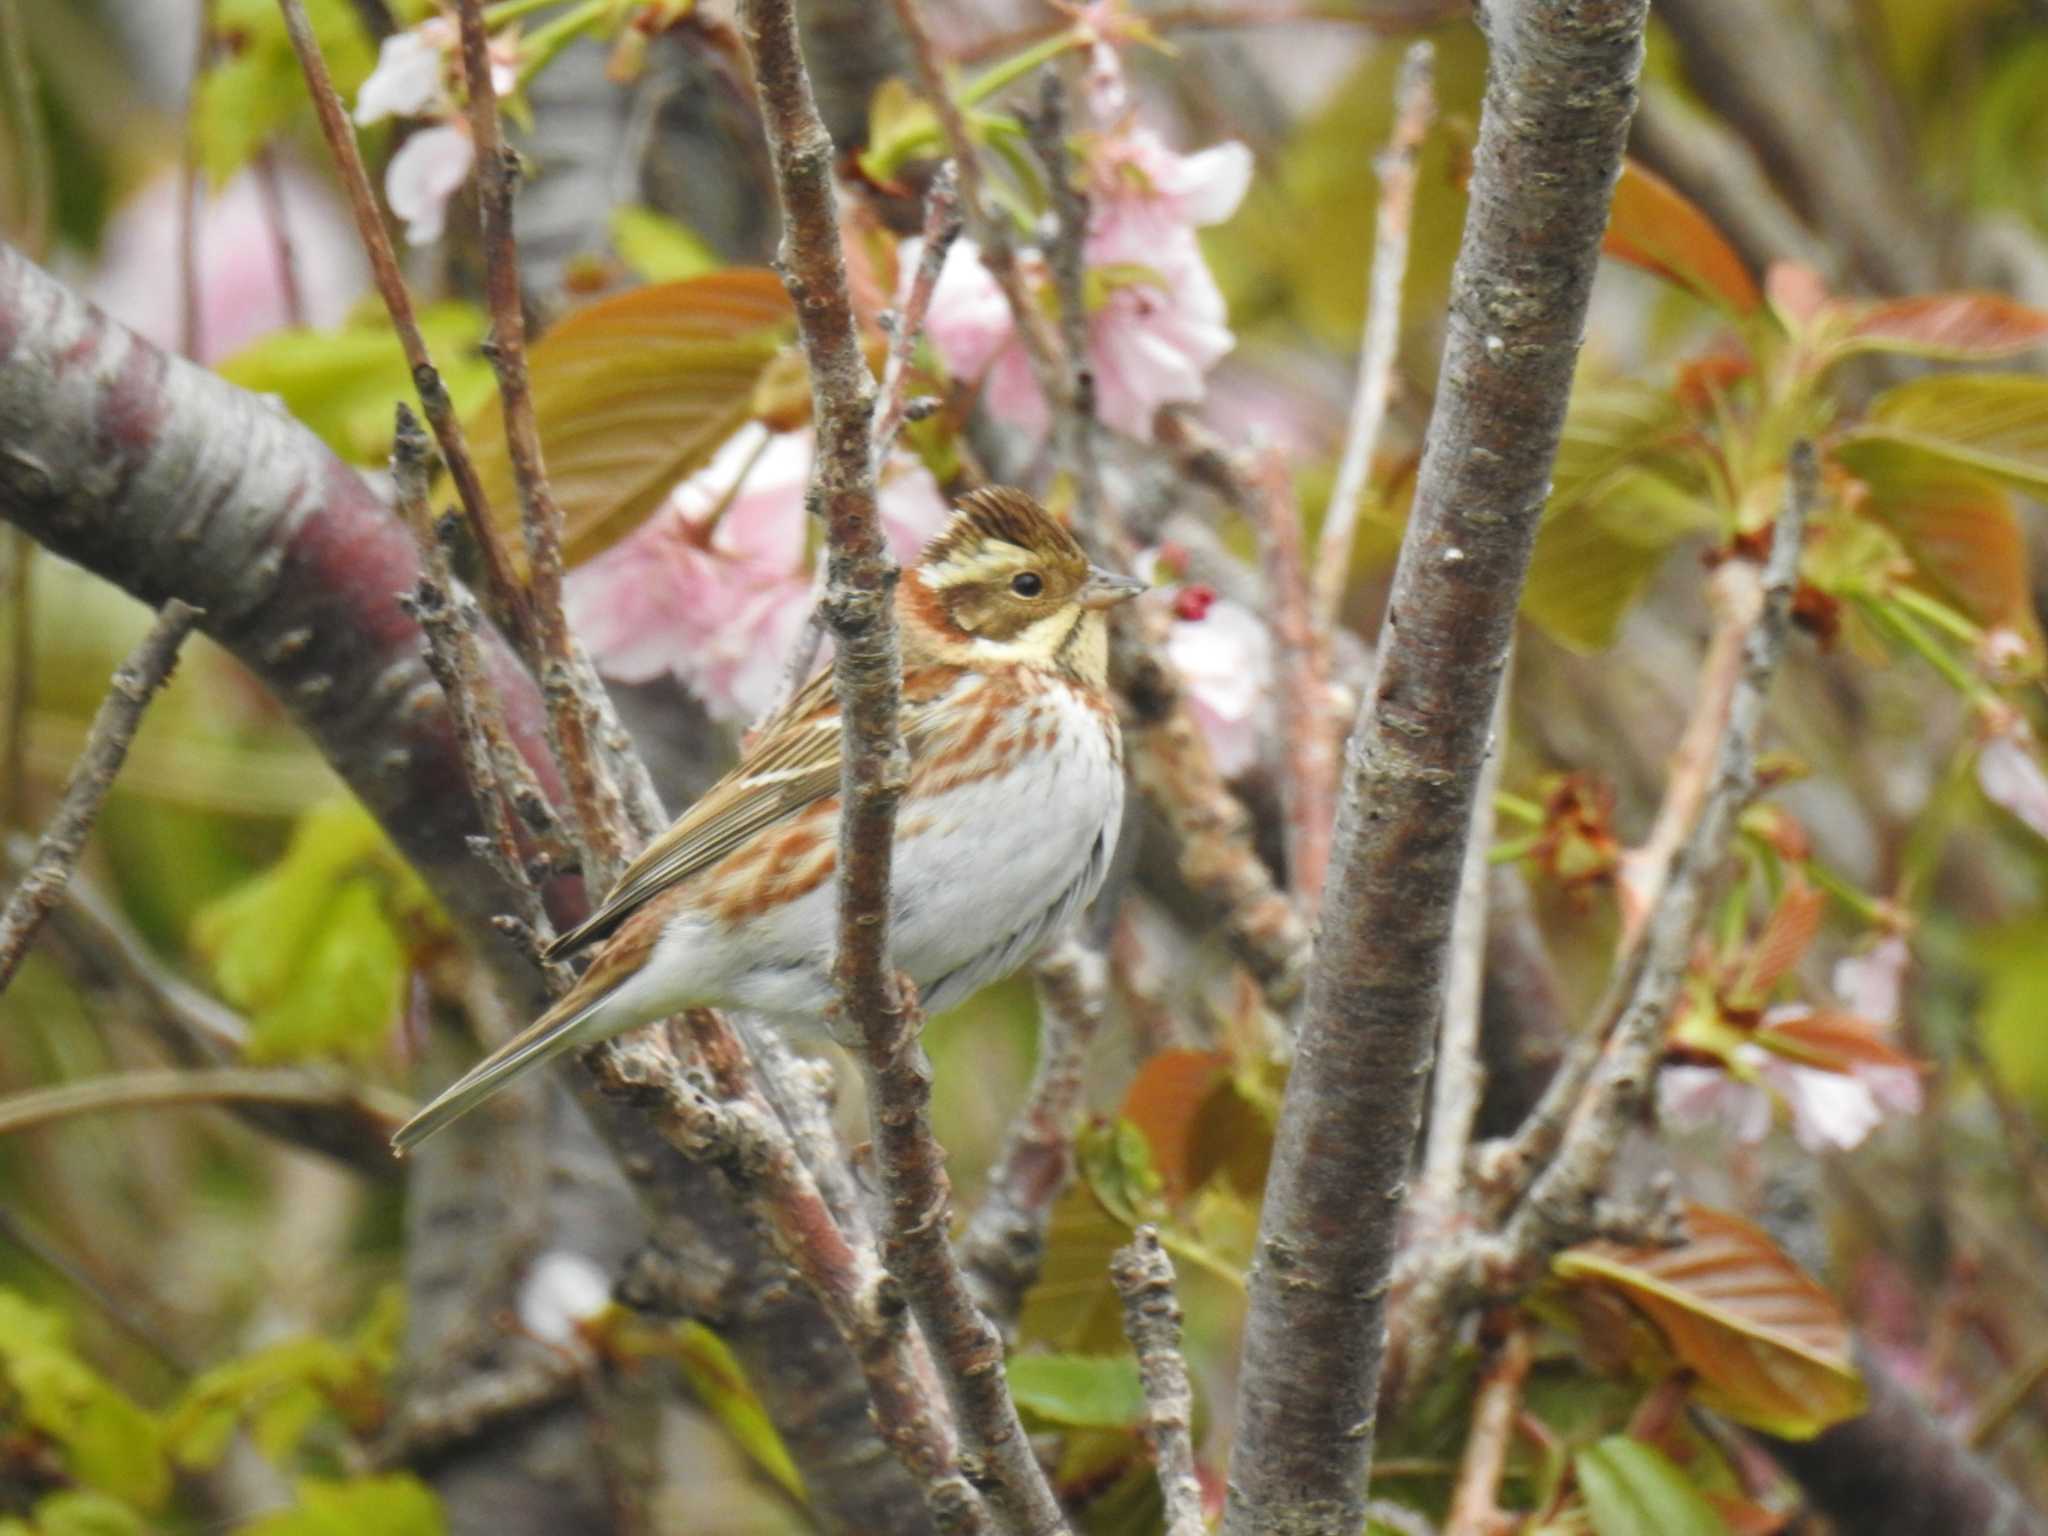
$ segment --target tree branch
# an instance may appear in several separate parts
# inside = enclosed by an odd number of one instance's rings
[[[1326,635],[1334,625],[1348,581],[1358,513],[1367,489],[1373,457],[1389,405],[1400,332],[1401,308],[1417,179],[1416,158],[1435,115],[1433,46],[1425,41],[1409,46],[1395,88],[1395,119],[1387,145],[1375,163],[1379,192],[1365,326],[1361,338],[1356,387],[1341,458],[1319,543],[1313,589],[1313,615],[1318,628]]]
[[[1585,0],[1568,6],[1501,0],[1487,9],[1493,54],[1438,395],[1369,695],[1355,731],[1296,1061],[1288,1084],[1255,1252],[1236,1442],[1224,1529],[1228,1536],[1355,1532],[1364,1519],[1390,1274],[1433,1031],[1439,1015],[1451,917],[1493,703],[1561,429],[1598,251],[1641,63],[1646,0]]]
[[[174,598],[165,603],[155,625],[115,672],[57,810],[38,845],[29,868],[0,912],[0,993],[6,989],[43,920],[61,900],[91,828],[121,766],[149,701],[168,679],[182,643],[202,615],[200,611]]]
[[[832,144],[813,101],[790,0],[747,0],[742,12],[785,222],[778,264],[795,305],[810,376],[818,447],[809,496],[825,519],[828,542],[827,620],[836,637],[834,672],[844,743],[839,840],[838,924],[834,976],[841,1014],[862,1041],[872,1131],[887,1204],[883,1252],[932,1348],[967,1451],[986,1469],[992,1510],[1006,1530],[1038,1536],[1066,1528],[1057,1500],[1026,1438],[1004,1375],[1002,1338],[974,1304],[948,1241],[949,1184],[928,1116],[931,1074],[919,1037],[923,1019],[908,984],[888,963],[890,879],[897,805],[908,784],[908,762],[899,727],[901,675],[893,598],[896,575],[877,516],[871,432],[874,394],[848,291],[832,178]],[[960,168],[972,218],[975,184],[965,164]]]
[[[302,68],[320,127],[343,187],[378,288],[406,358],[411,377],[454,484],[485,573],[485,594],[496,616],[507,623],[522,654],[535,655],[532,617],[495,527],[459,418],[428,352],[346,112],[336,90],[302,0],[279,0],[287,31]]]
[[[210,373],[169,358],[103,316],[8,247],[0,244],[0,413],[12,434],[0,455],[0,513],[51,548],[153,604],[176,596],[206,607],[208,630],[281,700],[462,925],[517,1010],[537,1010],[545,1000],[535,970],[492,925],[515,897],[471,852],[483,828],[466,786],[452,722],[423,664],[424,635],[393,600],[421,577],[413,541],[355,475],[301,426]],[[580,1073],[573,1081],[652,1224],[645,1260],[633,1274],[637,1295],[704,1309],[761,1392],[811,1490],[820,1519],[841,1531],[924,1529],[923,1498],[874,1438],[864,1384],[828,1318],[755,1243],[715,1170],[693,1166],[662,1140],[652,1117],[598,1094]],[[549,798],[562,793],[542,738],[542,701],[502,638],[489,628],[480,635],[483,673],[502,702],[510,740]],[[587,909],[580,879],[552,872],[541,885],[554,920],[573,923]],[[570,1183],[564,1191],[589,1206],[593,1191]]]
[[[1033,1078],[988,1175],[986,1191],[959,1241],[960,1261],[981,1308],[1005,1330],[1013,1325],[1026,1293],[1040,1274],[1050,1213],[1074,1174],[1073,1145],[1083,1107],[1085,1058],[1105,1015],[1108,965],[1103,954],[1072,933],[1042,955],[1033,966],[1040,1016],[1038,1056]]]
[[[1141,1430],[1153,1456],[1165,1505],[1165,1536],[1206,1536],[1207,1528],[1192,1442],[1193,1397],[1182,1349],[1182,1313],[1175,1291],[1175,1271],[1154,1226],[1137,1227],[1132,1243],[1115,1253],[1110,1276],[1122,1300],[1125,1332],[1137,1354],[1147,1411]]]

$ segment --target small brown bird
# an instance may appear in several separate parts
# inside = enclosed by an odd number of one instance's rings
[[[1120,732],[1107,692],[1107,608],[1143,591],[1143,583],[1093,568],[1069,532],[1023,492],[995,487],[971,494],[898,586],[897,609],[904,658],[901,725],[912,774],[897,814],[893,864],[892,953],[935,1012],[1021,965],[1097,892],[1116,847],[1124,795]],[[831,1006],[842,717],[829,673],[812,681],[766,726],[741,762],[640,855],[589,919],[548,947],[551,959],[603,941],[580,981],[537,1021],[486,1058],[399,1130],[394,1144],[402,1154],[521,1075],[565,1052],[693,1006],[733,1007],[788,1021],[818,1021]]]

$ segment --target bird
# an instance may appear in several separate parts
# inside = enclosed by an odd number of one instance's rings
[[[968,493],[895,587],[902,662],[900,725],[910,767],[892,852],[891,954],[930,1011],[942,1011],[1023,964],[1097,894],[1114,855],[1125,800],[1121,734],[1109,691],[1107,610],[1145,590],[1145,583],[1093,566],[1072,533],[1025,492],[1000,485]],[[742,1009],[792,1027],[825,1019],[831,1009],[843,727],[829,669],[768,720],[734,767],[640,853],[589,917],[545,946],[550,961],[596,946],[583,974],[540,1018],[487,1056],[404,1125],[393,1139],[401,1156],[529,1071],[567,1052],[696,1006]]]

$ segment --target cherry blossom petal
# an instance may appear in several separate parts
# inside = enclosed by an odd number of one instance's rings
[[[447,106],[443,75],[445,54],[422,27],[392,34],[381,42],[377,64],[359,89],[354,119],[359,126],[368,126],[389,117],[413,117],[437,112]]]
[[[949,251],[932,292],[924,333],[950,374],[969,382],[979,380],[1002,350],[1014,341],[1014,318],[1000,288],[983,263],[973,241],[962,238]],[[917,265],[922,239],[906,241],[898,256],[906,290]]]
[[[1765,1060],[1758,1064],[1758,1073],[1790,1111],[1795,1138],[1806,1151],[1849,1150],[1860,1144],[1883,1121],[1884,1113],[1872,1088],[1859,1076],[1802,1066],[1764,1051]]]
[[[1272,665],[1270,635],[1264,623],[1247,607],[1226,599],[1217,599],[1200,620],[1176,622],[1168,632],[1165,654],[1181,676],[1192,716],[1208,744],[1219,771],[1229,778],[1255,765],[1273,728],[1270,688]]]
[[[603,1312],[611,1304],[611,1285],[604,1271],[588,1257],[559,1248],[542,1254],[528,1270],[520,1288],[517,1309],[521,1325],[531,1337],[558,1347],[572,1347],[581,1344],[580,1325]]]
[[[447,200],[466,182],[475,160],[474,145],[466,124],[454,121],[421,130],[408,138],[387,167],[385,190],[392,212],[405,222],[407,242],[415,246],[428,245],[439,239],[444,229]]]
[[[2014,729],[1993,737],[1984,744],[1977,757],[1976,772],[1979,785],[1986,798],[2010,812],[2038,835],[2048,838],[2048,776],[2020,732]]]
[[[1893,934],[1884,936],[1869,949],[1838,961],[1831,978],[1832,992],[1845,1011],[1880,1024],[1893,1024],[1899,1016],[1904,980],[1910,959],[1910,949],[1904,937]]]
[[[1680,1131],[1721,1128],[1740,1143],[1756,1143],[1769,1131],[1772,1111],[1770,1096],[1757,1084],[1739,1079],[1718,1067],[1686,1064],[1663,1067],[1656,1082],[1659,1121]]]

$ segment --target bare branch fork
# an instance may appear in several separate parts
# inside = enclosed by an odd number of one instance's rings
[[[1403,1284],[1401,1369],[1394,1390],[1405,1398],[1423,1386],[1448,1349],[1460,1310],[1478,1301],[1513,1296],[1561,1249],[1596,1234],[1596,1213],[1619,1147],[1645,1104],[1712,877],[1724,861],[1737,817],[1752,792],[1764,705],[1789,636],[1791,604],[1807,520],[1818,493],[1816,463],[1810,443],[1793,448],[1785,504],[1775,525],[1768,562],[1761,571],[1748,562],[1730,562],[1750,597],[1737,607],[1751,616],[1735,643],[1742,662],[1728,695],[1697,815],[1634,945],[1629,948],[1592,1027],[1513,1139],[1481,1148],[1464,1237],[1419,1250]],[[1706,688],[1716,687],[1711,658]]]
[[[839,925],[834,969],[841,1013],[863,1043],[873,1134],[886,1197],[885,1254],[931,1346],[966,1447],[986,1477],[992,1510],[1005,1530],[1033,1534],[1064,1531],[1065,1519],[1026,1438],[1004,1376],[1002,1338],[975,1305],[947,1239],[949,1191],[941,1153],[929,1126],[930,1069],[918,1037],[922,1019],[906,983],[889,964],[887,920],[896,807],[909,781],[899,722],[901,671],[892,596],[896,574],[877,518],[873,427],[874,387],[861,347],[848,289],[832,179],[832,145],[813,100],[790,0],[747,0],[742,13],[784,218],[779,266],[796,308],[810,372],[818,448],[809,496],[825,520],[829,549],[826,618],[836,637],[835,682],[845,732],[839,847]],[[972,218],[976,186],[966,165],[960,168]]]
[[[201,611],[175,598],[165,603],[154,625],[114,674],[108,692],[90,728],[85,749],[73,771],[57,811],[41,839],[27,871],[0,912],[0,992],[5,990],[47,914],[60,902],[98,813],[126,756],[147,704],[169,677],[184,639],[202,616]]]
[[[1563,419],[1597,256],[1640,68],[1647,0],[1589,0],[1569,6],[1500,0],[1487,10],[1492,57],[1437,400],[1371,686],[1353,737],[1295,1066],[1287,1089],[1256,1247],[1225,1529],[1228,1536],[1355,1532],[1364,1521],[1390,1277],[1433,1031],[1439,1017],[1452,914],[1490,718]]]

